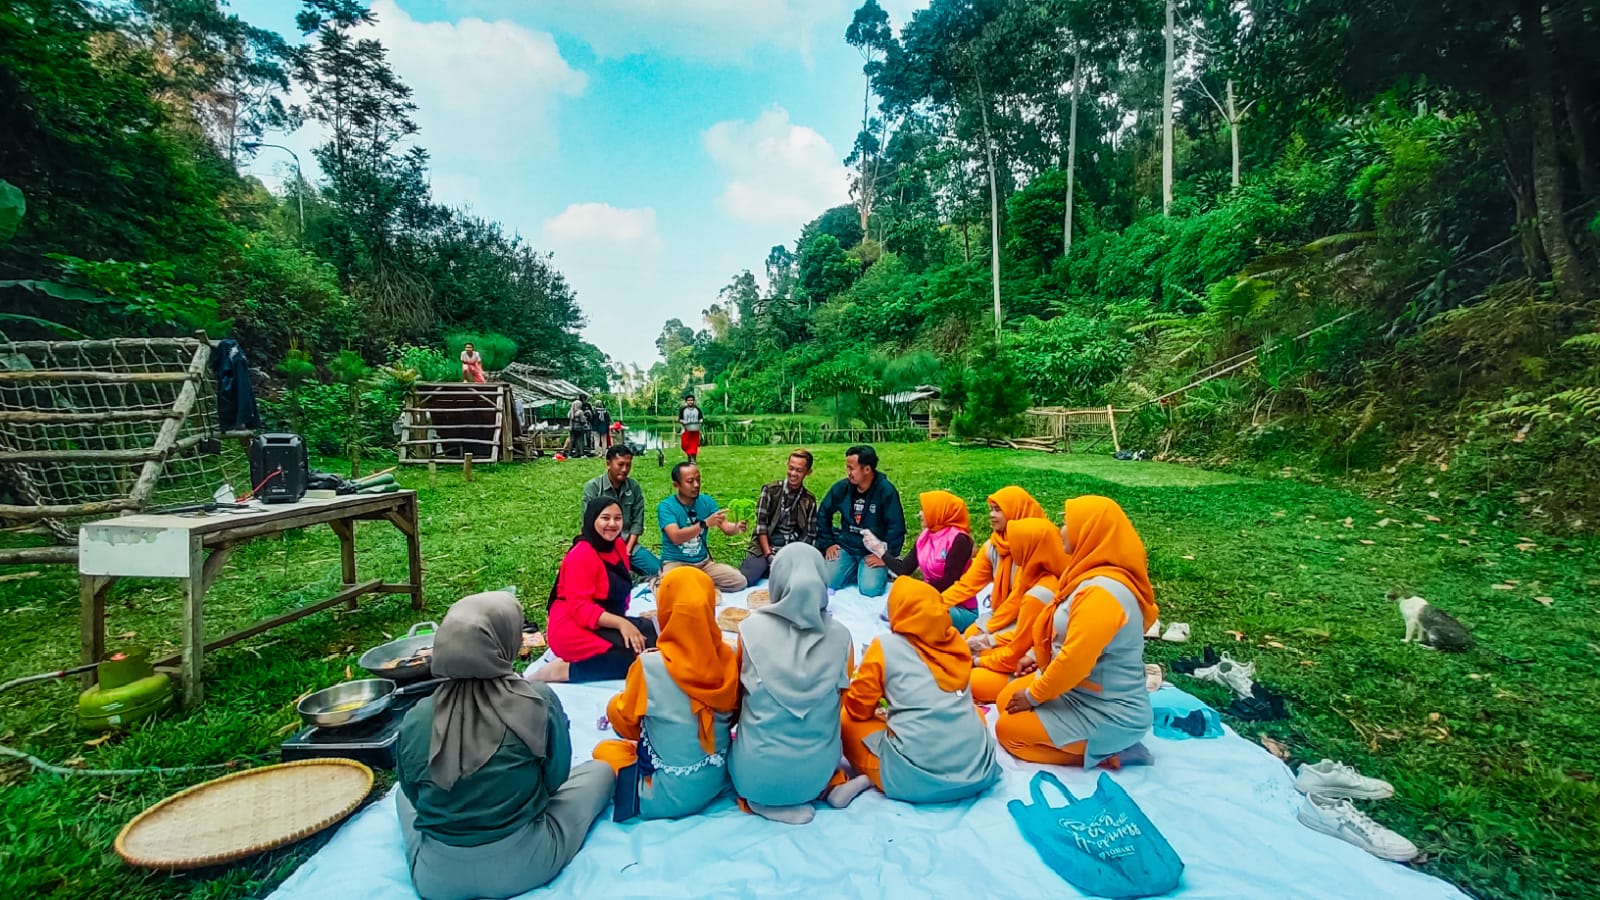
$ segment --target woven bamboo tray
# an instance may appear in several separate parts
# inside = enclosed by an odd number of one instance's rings
[[[747,597],[747,605],[749,609],[753,610],[765,607],[771,604],[770,594],[767,589],[758,589],[750,592]]]
[[[114,848],[130,865],[163,870],[187,870],[225,863],[293,843],[339,822],[357,808],[371,790],[374,775],[367,766],[351,760],[330,758],[298,761],[237,772],[189,788],[155,804],[131,820],[116,837]]]

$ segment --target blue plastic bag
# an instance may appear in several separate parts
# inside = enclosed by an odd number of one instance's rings
[[[1102,772],[1093,797],[1077,800],[1053,773],[1040,771],[1029,785],[1033,803],[1012,799],[1007,806],[1024,837],[1051,869],[1078,889],[1090,895],[1111,898],[1136,898],[1166,894],[1178,886],[1184,863],[1132,799],[1114,780]],[[1042,787],[1048,781],[1066,798],[1066,805],[1052,808],[1043,796]]]

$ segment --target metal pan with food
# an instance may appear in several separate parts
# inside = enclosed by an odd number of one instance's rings
[[[415,683],[400,687],[391,679],[368,679],[345,682],[307,695],[297,705],[297,711],[305,723],[325,728],[341,728],[371,719],[393,708],[397,710],[407,707],[422,697],[431,694],[448,679],[440,678]]]
[[[382,644],[364,652],[357,662],[362,668],[381,678],[404,681],[430,677],[431,673],[431,660],[435,635],[438,627],[435,622],[421,622],[412,626],[405,637]],[[426,627],[429,633],[418,634],[419,630]]]

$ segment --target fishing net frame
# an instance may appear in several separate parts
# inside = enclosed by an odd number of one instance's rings
[[[0,343],[0,502],[0,520],[24,530],[47,530],[61,545],[74,545],[79,522],[171,503],[207,499],[233,468],[222,450],[215,409],[216,392],[209,365],[212,347],[202,334],[191,338],[132,338],[68,341],[23,341]],[[0,562],[75,560],[73,548],[0,549]]]

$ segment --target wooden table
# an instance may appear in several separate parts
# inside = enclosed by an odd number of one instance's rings
[[[183,581],[184,601],[182,653],[157,661],[162,667],[180,661],[186,705],[195,706],[203,699],[202,674],[203,654],[341,603],[353,610],[363,594],[411,594],[413,609],[423,609],[422,576],[417,503],[414,490],[393,493],[344,495],[333,499],[305,499],[296,503],[263,505],[246,511],[222,511],[200,514],[139,514],[90,523],[80,528],[79,553],[82,658],[85,663],[99,662],[105,654],[105,597],[110,587],[122,577],[170,578]],[[327,599],[277,615],[207,643],[203,637],[203,599],[233,549],[246,541],[327,523],[340,539],[343,588]],[[409,582],[357,581],[354,535],[357,521],[386,519],[406,537],[409,560]]]

